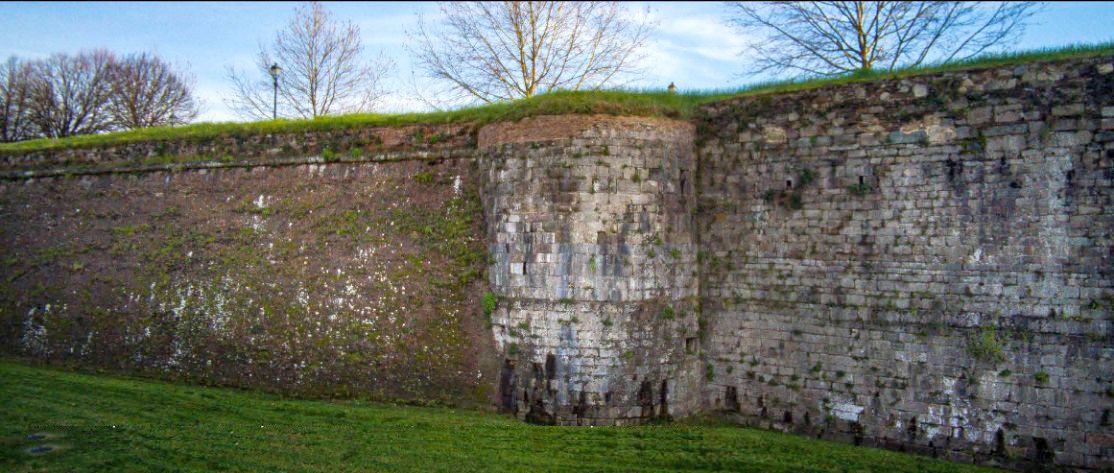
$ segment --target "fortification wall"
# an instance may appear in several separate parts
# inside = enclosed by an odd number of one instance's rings
[[[307,131],[271,133],[246,132],[207,136],[202,129],[197,135],[171,139],[154,139],[107,146],[66,147],[27,151],[0,151],[0,177],[32,176],[56,173],[100,173],[118,171],[124,169],[153,168],[177,169],[195,167],[204,162],[214,165],[226,165],[247,162],[258,164],[265,161],[304,161],[306,157],[317,156],[323,161],[385,161],[402,159],[455,157],[470,153],[474,149],[475,127],[468,125],[415,125],[399,127],[366,127],[320,130],[313,130],[311,122]]]
[[[972,71],[954,72],[739,99],[707,106],[698,146],[700,274],[703,314],[708,323],[706,406],[731,413],[741,422],[970,461],[1015,465],[1030,461],[1094,468],[1110,467],[1114,452],[1110,415],[1114,390],[1114,289],[1114,211],[1111,188],[1114,171],[1114,82],[1110,57]]]
[[[743,97],[706,106],[689,122],[660,118],[589,116],[538,117],[484,126],[425,126],[136,143],[114,147],[3,154],[0,177],[0,345],[5,354],[309,395],[355,395],[498,404],[529,421],[564,424],[630,424],[714,410],[741,423],[1008,467],[1041,464],[1100,469],[1114,465],[1111,407],[1114,396],[1114,205],[1114,57],[1106,56],[854,83],[788,93]]]
[[[648,117],[543,117],[482,128],[478,139],[484,172],[483,194],[489,250],[494,262],[489,269],[491,289],[501,302],[492,317],[495,339],[505,356],[502,389],[504,406],[526,419],[540,422],[584,425],[637,423],[647,419],[688,415],[700,406],[697,342],[697,282],[692,228],[693,184],[692,124]]]
[[[0,337],[4,351],[49,361],[103,367],[173,379],[258,388],[305,396],[361,396],[488,405],[494,397],[497,356],[479,310],[483,281],[484,248],[474,160],[413,160],[393,163],[312,164],[68,176],[0,182],[0,244],[3,270],[0,282]]]

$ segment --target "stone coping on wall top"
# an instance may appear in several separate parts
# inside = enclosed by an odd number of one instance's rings
[[[276,140],[333,136],[374,136],[380,139],[383,146],[390,147],[404,145],[417,133],[423,134],[436,131],[456,133],[474,133],[477,125],[470,122],[458,123],[419,123],[393,126],[381,125],[358,125],[334,128],[316,129],[260,131],[244,130],[229,130],[212,133],[186,134],[179,136],[153,137],[145,139],[136,138],[106,143],[82,143],[31,149],[5,149],[0,146],[0,156],[16,156],[40,153],[71,152],[86,150],[99,150],[142,145],[163,144],[167,145],[241,141],[248,140]],[[70,138],[89,138],[97,135],[80,135]],[[198,125],[221,125],[209,123],[199,123]],[[186,125],[181,128],[188,128],[193,125]]]
[[[344,158],[327,159],[321,154],[302,156],[248,158],[234,161],[212,160],[189,161],[166,163],[136,163],[120,160],[33,169],[13,167],[0,171],[0,180],[15,180],[70,176],[182,171],[204,169],[248,168],[262,166],[286,166],[310,164],[365,163],[418,160],[459,159],[473,157],[477,147],[471,143],[432,149],[381,151],[358,157],[347,156],[342,149],[337,151]],[[695,127],[688,121],[659,117],[567,114],[531,117],[515,122],[503,122],[487,125],[478,130],[480,147],[512,143],[548,141],[595,134],[606,135],[620,130],[649,138],[675,141],[692,139]]]
[[[504,144],[549,141],[589,135],[592,130],[649,131],[661,139],[671,140],[692,139],[696,127],[689,121],[663,117],[610,115],[600,114],[565,114],[561,115],[543,115],[525,118],[519,121],[494,123],[486,125],[479,130],[477,140],[478,149]]]
[[[517,142],[529,142],[568,138],[584,128],[576,125],[604,121],[615,123],[657,123],[659,127],[666,123],[683,124],[693,121],[656,116],[626,116],[573,113],[556,115],[539,115],[515,121],[502,121],[480,126],[473,122],[449,123],[419,123],[391,126],[357,126],[325,130],[281,131],[235,135],[202,136],[144,140],[98,145],[85,145],[29,150],[0,150],[0,157],[12,157],[101,150],[156,143],[193,143],[224,139],[252,139],[302,135],[308,137],[318,135],[365,133],[380,135],[387,147],[398,145],[416,130],[446,129],[455,130],[467,129],[471,133],[479,135],[478,147]],[[1016,64],[995,64],[950,70],[935,71],[843,83],[825,84],[801,89],[752,94],[745,93],[701,105],[702,110],[730,107],[757,100],[769,100],[770,96],[793,100],[804,94],[851,88],[858,88],[888,84],[902,84],[910,89],[904,92],[913,93],[911,85],[948,76],[964,75],[969,76],[986,74],[1019,78],[1034,69],[1085,64],[1092,65],[1099,74],[1107,74],[1114,71],[1114,55],[1107,53],[1074,57],[1042,59]],[[547,126],[559,122],[566,127]],[[524,134],[526,130],[532,131],[533,135]]]
[[[1038,60],[1028,62],[1008,64],[992,64],[983,66],[935,71],[904,75],[881,76],[867,80],[860,80],[789,90],[738,95],[702,104],[698,108],[704,113],[716,110],[738,108],[747,104],[775,101],[783,103],[814,97],[844,92],[852,94],[850,99],[897,99],[900,94],[910,98],[926,99],[939,92],[932,88],[933,83],[949,78],[978,79],[967,83],[959,83],[956,89],[964,93],[975,91],[982,93],[1015,88],[1019,84],[1045,83],[1049,84],[1058,80],[1054,74],[1048,74],[1049,70],[1062,71],[1075,67],[1085,67],[1087,73],[1106,75],[1114,73],[1114,53]]]
[[[322,155],[315,155],[280,158],[252,159],[228,162],[224,161],[197,161],[180,163],[120,165],[116,166],[102,165],[90,165],[78,167],[62,167],[49,169],[31,170],[0,171],[0,180],[21,180],[42,178],[116,174],[129,174],[163,172],[174,172],[196,170],[294,166],[320,164],[368,164],[407,161],[436,161],[448,159],[465,159],[473,157],[473,149],[457,147],[434,150],[419,150],[378,153],[357,158],[350,157],[327,160]]]

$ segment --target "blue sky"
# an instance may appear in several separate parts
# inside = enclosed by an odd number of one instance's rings
[[[297,4],[276,2],[240,3],[24,3],[0,2],[0,57],[38,58],[54,53],[101,47],[118,52],[153,51],[172,62],[188,67],[195,77],[196,90],[203,103],[202,121],[237,120],[221,100],[229,89],[225,68],[233,66],[243,69],[249,66],[260,44],[269,41],[291,15]],[[672,81],[683,89],[727,88],[746,84],[738,54],[746,40],[722,22],[728,11],[722,3],[703,2],[657,2],[649,4],[658,25],[646,48],[645,73],[629,85],[643,87],[663,87]],[[391,56],[397,67],[385,86],[394,92],[384,105],[386,111],[420,110],[422,106],[405,92],[410,89],[412,64],[405,50],[406,31],[414,29],[419,12],[429,20],[438,17],[436,4],[415,2],[326,3],[330,12],[359,24],[367,51]],[[1114,2],[1068,2],[1046,4],[1015,49],[1026,49],[1114,39],[1109,26],[1114,19]]]

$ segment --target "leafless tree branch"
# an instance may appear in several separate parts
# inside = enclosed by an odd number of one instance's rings
[[[31,84],[32,74],[31,65],[15,57],[11,57],[5,62],[0,65],[0,141],[7,142],[18,141],[33,138],[37,132],[30,120]]]
[[[115,63],[112,72],[112,92],[108,104],[109,110],[117,127],[125,129],[184,124],[193,120],[198,114],[198,106],[192,94],[189,79],[181,73],[177,72],[167,63],[150,53],[132,54]]]
[[[440,92],[444,101],[476,100],[491,102],[527,97],[557,89],[574,90],[603,87],[621,76],[636,72],[634,64],[650,30],[649,23],[630,20],[626,5],[616,2],[505,1],[501,2],[440,2],[445,21],[434,30],[419,19],[419,27],[411,35],[409,48],[426,75],[447,86]]]
[[[947,61],[969,58],[999,46],[1006,45],[1023,31],[1029,18],[1038,10],[1039,4],[1034,2],[886,1],[771,1],[767,2],[730,2],[734,14],[728,21],[746,34],[759,32],[761,36],[747,47],[755,57],[753,74],[794,72],[805,75],[836,75],[874,69],[881,66],[891,70],[898,67],[915,66],[934,60]]]
[[[268,71],[272,64],[277,64],[283,69],[279,79],[278,112],[280,116],[311,118],[332,114],[370,112],[384,95],[381,86],[382,79],[392,66],[391,62],[382,55],[372,60],[365,60],[358,27],[354,23],[338,21],[318,3],[312,2],[297,9],[294,16],[283,30],[279,31],[270,47],[261,46],[254,65],[254,72],[247,73],[229,68],[228,75],[232,85],[232,94],[226,101],[234,110],[246,117],[263,119],[272,117],[273,83]]]
[[[107,106],[112,92],[111,71],[116,60],[110,52],[103,50],[96,50],[75,55],[56,54],[47,59],[33,62],[30,93],[31,99],[29,110],[30,119],[42,135],[55,138],[83,134],[97,133],[112,130],[113,121]]]

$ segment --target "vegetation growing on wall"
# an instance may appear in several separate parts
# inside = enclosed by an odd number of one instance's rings
[[[242,366],[261,366],[246,383],[358,387],[399,386],[401,394],[424,400],[457,395],[436,390],[470,378],[474,371],[456,369],[467,355],[455,324],[507,313],[476,279],[484,260],[483,249],[454,239],[478,235],[479,206],[468,177],[463,186],[437,166],[467,167],[472,159],[381,164],[310,166],[296,183],[267,181],[287,167],[157,174],[77,178],[0,182],[7,195],[2,236],[13,251],[3,295],[24,305],[3,308],[7,327],[20,330],[4,344],[44,358],[68,359],[107,352],[125,368],[196,375],[204,381],[226,382]],[[1103,333],[1081,325],[1104,315],[1105,280],[1092,278],[1072,297],[1047,282],[1068,272],[1014,271],[1007,283],[988,265],[985,252],[1014,259],[1014,248],[994,247],[979,233],[951,225],[975,221],[983,231],[1015,207],[1003,207],[998,192],[1014,193],[1009,158],[980,160],[988,174],[1006,173],[1004,180],[970,183],[977,206],[963,207],[961,218],[930,220],[954,209],[953,169],[976,163],[920,159],[927,140],[882,140],[857,159],[899,150],[897,163],[832,172],[846,148],[800,146],[785,156],[781,140],[769,147],[779,156],[724,151],[751,144],[754,132],[719,136],[703,150],[696,176],[703,211],[678,213],[704,223],[693,272],[707,297],[700,306],[674,298],[676,306],[646,305],[633,320],[617,312],[599,322],[609,337],[635,325],[684,328],[683,337],[641,338],[639,346],[681,347],[701,357],[682,369],[698,381],[702,365],[711,403],[719,403],[717,388],[747,386],[745,401],[732,394],[737,415],[804,420],[795,427],[876,439],[898,430],[886,415],[897,411],[915,434],[901,444],[928,448],[943,424],[924,415],[963,403],[963,429],[998,428],[1001,410],[987,408],[987,376],[997,374],[995,384],[1041,384],[1041,390],[1017,389],[1026,405],[1047,406],[1046,389],[1091,406],[1106,388],[1106,374],[1086,375],[1088,385],[1069,393],[1071,363],[1091,358],[1048,356],[1070,342],[1100,360]],[[967,76],[983,87],[989,81],[1043,82],[1085,99],[1072,107],[1097,117],[1096,96],[1084,88],[1109,79],[1109,56],[1100,59],[978,72]],[[536,343],[522,334],[556,319],[561,331],[594,330],[596,310],[577,310],[581,302],[562,294],[538,299],[556,316],[510,320],[498,328],[515,337],[500,341],[508,358],[537,354]],[[866,199],[828,199],[824,209],[777,213],[780,223],[745,208],[768,184],[764,164],[786,158],[773,180],[787,208],[811,207],[813,195],[844,194],[857,173],[875,177],[879,190]],[[1106,247],[1100,222],[1085,216],[1060,239],[1046,240],[1047,228],[1011,221],[1011,235],[1042,235],[1036,243],[1068,246],[1075,258],[1065,263],[1091,271],[1103,256],[1088,250]],[[687,236],[672,225],[641,236],[653,264],[691,262],[691,253],[678,250],[675,236]],[[837,121],[823,108],[798,117],[799,95],[755,98],[757,113],[788,121]],[[240,172],[253,174],[240,184],[268,183],[265,192],[225,186],[217,199],[203,192],[178,196],[184,179],[210,180],[202,189]],[[882,131],[941,104],[918,101],[912,93],[890,102],[911,107],[880,107]],[[1055,310],[983,318],[988,307],[1045,307],[1036,293],[1056,294]],[[815,93],[836,99],[840,113],[858,117],[861,100],[836,88]],[[999,455],[978,441],[954,437],[948,455]],[[1101,192],[1078,192],[1060,209],[1102,209]],[[1037,434],[1044,418],[1005,413],[1021,435]],[[510,202],[553,197],[501,174],[493,186],[509,182],[523,192]],[[316,190],[339,175],[377,169],[321,197]],[[722,123],[737,125],[747,101],[715,108]],[[647,350],[621,346],[620,367],[645,362]],[[551,174],[535,173],[542,185],[577,168],[565,159]],[[509,156],[550,153],[540,144],[507,147]],[[1095,180],[1102,170],[1078,165],[1065,178]],[[592,252],[586,273],[609,272],[615,259],[596,259]],[[658,169],[645,169],[639,189],[662,182]],[[543,379],[529,363],[520,363],[519,379]],[[1084,408],[1072,408],[1065,422],[1080,426]],[[151,204],[114,209],[105,205],[134,199]],[[110,271],[117,266],[136,273],[135,284]],[[111,292],[127,303],[90,304]],[[211,367],[206,353],[217,353],[231,364]],[[1025,247],[1038,263],[1055,253]],[[107,265],[93,257],[105,249],[118,260]],[[645,399],[668,390],[650,380]],[[1062,83],[1038,78],[1047,72],[1065,74]],[[998,101],[1016,100],[1020,87],[997,96]],[[1034,134],[1031,128],[1002,125],[1017,135]],[[92,276],[94,289],[69,293]],[[894,175],[907,176],[907,186],[889,186]],[[1088,144],[1084,164],[1102,150]],[[851,127],[838,131],[859,140],[861,131]],[[342,315],[340,301],[361,300]],[[512,311],[523,304],[500,293]],[[1008,357],[1016,375],[996,365]],[[979,104],[997,112],[1000,102],[985,100]],[[994,324],[997,328],[969,329],[971,323]],[[1084,283],[1069,279],[1058,287],[1074,288]],[[146,187],[128,187],[127,180],[148,182]],[[63,194],[61,200],[44,198],[45,191]],[[90,331],[104,337],[80,342]],[[925,207],[925,214],[895,211]],[[35,195],[35,188],[64,183]],[[935,269],[917,274],[926,261]],[[273,280],[302,282],[295,288]]]
[[[482,124],[503,121],[515,121],[529,116],[564,114],[599,114],[687,118],[694,115],[700,105],[740,96],[796,91],[857,82],[865,82],[947,71],[1000,66],[1030,62],[1109,54],[1114,53],[1114,43],[1100,43],[981,56],[967,61],[929,65],[890,72],[872,72],[826,79],[761,83],[737,89],[697,91],[674,93],[662,90],[636,90],[558,91],[526,99],[448,111],[395,114],[360,114],[320,117],[309,120],[276,120],[245,123],[202,123],[179,127],[160,127],[97,135],[87,135],[61,139],[46,139],[0,144],[0,154],[63,148],[108,146],[147,141],[184,140],[202,140],[225,136],[326,131],[368,127],[463,123]]]
[[[983,327],[969,337],[967,349],[969,355],[974,359],[991,363],[1004,361],[1006,357],[1003,349],[1002,342],[999,337],[995,328],[991,327]]]
[[[479,309],[486,253],[482,242],[480,201],[464,167],[448,169],[415,162],[397,164],[355,181],[318,178],[306,181],[293,169],[268,171],[283,185],[269,186],[266,179],[193,187],[185,174],[172,191],[155,200],[144,200],[144,184],[119,184],[110,194],[70,189],[83,212],[61,223],[50,215],[69,212],[67,203],[38,217],[5,213],[5,220],[21,224],[3,227],[3,246],[14,249],[3,267],[4,293],[5,351],[56,360],[67,360],[201,382],[253,387],[308,396],[373,396],[429,401],[481,401],[491,392],[475,352],[484,348],[485,331]],[[35,192],[5,194],[5,203],[37,198]],[[114,194],[131,185],[128,200]]]

